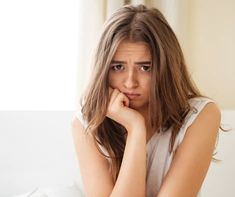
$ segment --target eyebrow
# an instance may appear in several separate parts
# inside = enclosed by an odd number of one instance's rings
[[[128,62],[124,61],[113,60],[112,59],[111,64],[125,64]],[[137,61],[139,62],[135,62],[135,64],[151,64],[151,61]]]

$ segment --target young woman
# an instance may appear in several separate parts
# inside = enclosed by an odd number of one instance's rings
[[[174,33],[161,13],[156,8],[148,8],[142,5],[136,6],[127,5],[117,10],[106,23],[97,48],[93,70],[93,75],[81,103],[81,109],[76,114],[72,122],[72,130],[85,192],[87,197],[133,197],[142,196],[155,197],[190,197],[199,196],[201,186],[205,177],[212,158],[220,123],[220,112],[213,100],[201,95],[190,78],[180,46]]]

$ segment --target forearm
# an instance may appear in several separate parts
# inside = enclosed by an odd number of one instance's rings
[[[146,129],[144,125],[139,127],[138,127],[129,132],[128,133],[125,150],[124,152],[123,159],[118,177],[115,185],[111,194],[111,197],[128,196],[141,196],[141,197],[145,196],[145,188],[146,166]]]

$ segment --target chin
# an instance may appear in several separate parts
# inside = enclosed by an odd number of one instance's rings
[[[129,107],[136,110],[139,110],[144,108],[148,106],[144,104],[138,104],[130,102],[130,103]]]

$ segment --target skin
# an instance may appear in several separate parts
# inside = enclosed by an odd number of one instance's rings
[[[93,137],[89,135],[84,135],[84,128],[80,121],[75,116],[72,122],[71,128],[76,149],[81,174],[86,196],[91,197],[115,197],[124,196],[122,197],[137,196],[144,197],[146,189],[146,142],[148,130],[145,123],[148,103],[150,77],[149,73],[141,72],[139,65],[135,61],[148,61],[151,59],[149,55],[148,48],[142,43],[138,43],[122,42],[118,48],[112,60],[121,60],[126,62],[123,67],[124,69],[119,72],[109,72],[110,96],[110,100],[107,113],[107,116],[118,122],[127,128],[128,133],[120,171],[116,182],[114,183],[111,176],[107,159],[97,150]],[[210,164],[217,136],[221,118],[219,108],[213,103],[209,103],[203,109],[188,129],[182,142],[177,148],[171,165],[164,179],[159,192],[156,197],[166,197],[170,196],[179,197],[195,197],[200,189]],[[125,94],[126,91],[135,91],[141,95],[136,100],[128,98]]]
[[[115,53],[110,66],[108,79],[110,88],[110,103],[108,109],[107,116],[118,122],[124,126],[130,131],[134,124],[140,120],[144,120],[144,122],[147,122],[147,115],[149,99],[150,90],[151,72],[151,56],[150,51],[147,44],[143,42],[139,42],[135,43],[127,41],[122,41],[119,45]],[[136,93],[140,95],[133,99],[129,98],[126,94],[128,92]],[[147,134],[147,139],[151,134],[150,130]],[[148,129],[149,127],[147,124],[146,126]]]

